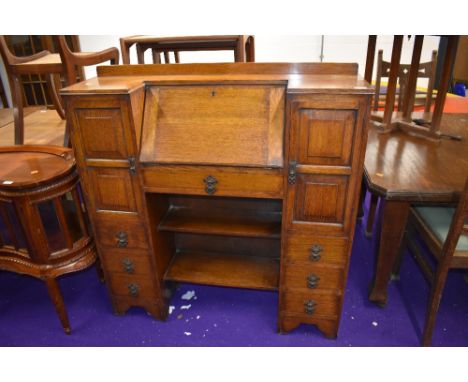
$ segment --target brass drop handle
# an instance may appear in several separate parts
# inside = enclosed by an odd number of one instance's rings
[[[314,244],[310,249],[310,254],[309,259],[312,261],[318,261],[321,259],[321,255],[319,254],[323,251],[323,247],[317,244]]]
[[[307,287],[311,289],[313,289],[317,288],[318,284],[320,280],[320,277],[314,274],[310,274],[307,278]]]
[[[139,287],[138,285],[134,283],[130,283],[129,285],[128,283],[128,288],[129,292],[132,297],[137,297],[139,294]]]
[[[312,315],[315,311],[315,310],[317,303],[316,301],[312,300],[307,300],[304,304],[304,309],[306,314]]]
[[[121,231],[116,235],[117,239],[117,243],[118,247],[122,248],[127,246],[128,244],[128,235],[126,232],[122,231]]]
[[[132,260],[128,258],[125,258],[122,262],[123,267],[125,272],[128,273],[133,273],[134,271],[134,264]]]
[[[203,181],[205,184],[205,192],[210,195],[214,194],[216,191],[216,185],[218,182],[216,178],[210,175],[203,179]]]

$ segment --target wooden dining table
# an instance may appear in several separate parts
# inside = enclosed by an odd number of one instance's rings
[[[164,53],[166,57],[171,50],[176,56],[176,62],[178,62],[178,53],[182,51],[209,51],[230,50],[234,52],[234,62],[255,62],[254,36],[248,35],[228,35],[194,36],[162,37],[153,36],[138,35],[120,38],[121,51],[123,64],[130,64],[130,49],[133,45],[137,45],[137,54],[138,64],[144,64],[144,52],[149,49],[157,53],[158,58],[160,53]]]
[[[370,192],[380,197],[375,228],[377,261],[373,281],[370,289],[369,300],[383,306],[387,300],[387,287],[390,281],[404,233],[410,207],[413,204],[435,204],[456,203],[460,196],[465,180],[468,175],[468,114],[453,113],[442,115],[441,132],[461,136],[461,140],[446,139],[436,142],[409,135],[399,131],[383,134],[374,127],[370,128],[365,160],[364,180]]]

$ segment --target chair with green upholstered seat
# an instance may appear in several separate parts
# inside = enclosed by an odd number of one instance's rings
[[[430,345],[436,317],[438,310],[448,271],[451,268],[468,268],[468,226],[467,222],[468,210],[468,177],[463,192],[456,208],[436,206],[413,207],[410,211],[407,232],[404,239],[406,243],[431,286],[430,294],[427,309],[422,343],[425,347]],[[430,264],[419,249],[410,233],[415,229],[428,246],[435,259],[435,269],[433,270]]]

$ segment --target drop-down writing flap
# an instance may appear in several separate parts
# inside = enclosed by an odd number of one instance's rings
[[[140,162],[164,164],[191,164],[260,167],[283,167],[283,139],[284,135],[285,91],[284,85],[244,84],[205,84],[149,86],[146,91]]]

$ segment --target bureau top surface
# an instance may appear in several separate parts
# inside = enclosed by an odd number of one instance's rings
[[[84,94],[94,93],[101,94],[126,94],[141,88],[146,85],[204,83],[216,83],[225,84],[242,82],[256,84],[284,84],[288,94],[301,93],[330,93],[373,94],[373,88],[357,74],[357,64],[319,63],[294,64],[278,63],[273,64],[265,63],[233,63],[231,64],[177,64],[104,66],[98,67],[98,77],[81,82],[61,90],[61,95]]]

